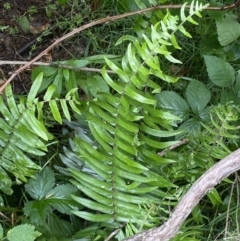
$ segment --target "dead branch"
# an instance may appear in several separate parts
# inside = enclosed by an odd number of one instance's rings
[[[35,62],[30,65],[41,66],[48,66],[58,68],[68,69],[76,71],[94,72],[96,72],[101,73],[101,69],[96,68],[82,67],[81,68],[75,67],[68,65],[55,62],[48,63],[46,62]],[[29,63],[29,61],[1,61],[0,59],[0,65],[24,65]],[[110,74],[115,74],[115,72],[111,70],[105,70]],[[13,74],[11,71],[10,74]]]
[[[240,149],[238,149],[214,165],[208,170],[197,180],[183,197],[171,215],[167,222],[165,222],[162,226],[151,229],[138,234],[125,240],[126,241],[167,241],[178,233],[178,231],[181,226],[193,209],[199,202],[205,194],[211,190],[215,186],[220,183],[221,180],[240,169]]]
[[[172,150],[182,145],[186,144],[189,140],[186,138],[183,139],[176,144],[173,145],[167,148],[162,151],[157,153],[159,156],[164,156],[167,152]]]
[[[149,11],[153,11],[163,9],[179,9],[184,5],[159,5],[151,7],[148,8],[122,14],[114,16],[108,16],[104,18],[100,19],[84,25],[80,27],[75,29],[59,38],[37,56],[29,62],[25,64],[15,71],[8,79],[0,88],[0,95],[2,92],[9,83],[20,73],[30,66],[39,59],[46,54],[57,45],[61,42],[68,38],[73,36],[78,33],[84,30],[97,25],[109,22],[128,17],[133,16],[138,14],[142,14]],[[211,10],[224,10],[231,9],[236,7],[240,0],[236,1],[238,2],[228,5],[221,7],[207,7],[204,9]],[[191,6],[186,4],[185,8],[190,8]]]

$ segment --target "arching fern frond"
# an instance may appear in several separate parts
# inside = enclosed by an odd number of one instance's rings
[[[73,178],[72,183],[78,187],[85,195],[81,197],[74,195],[74,200],[86,207],[86,211],[72,211],[77,215],[84,219],[94,222],[100,222],[103,229],[109,227],[121,227],[121,223],[132,223],[137,228],[154,226],[160,221],[155,211],[149,213],[143,206],[147,204],[165,205],[164,198],[168,198],[168,193],[159,190],[160,187],[170,189],[176,186],[168,180],[163,178],[161,168],[156,168],[174,162],[174,160],[161,157],[157,154],[158,150],[164,149],[178,142],[170,139],[183,131],[174,129],[179,118],[157,107],[157,101],[154,95],[162,90],[158,79],[174,83],[178,79],[162,73],[159,57],[162,55],[172,63],[181,63],[171,55],[168,46],[172,46],[178,49],[180,48],[175,37],[176,31],[183,31],[182,23],[191,19],[187,18],[182,22],[178,23],[178,17],[173,17],[169,11],[164,20],[152,27],[150,36],[144,35],[141,41],[129,37],[130,43],[122,60],[121,64],[114,63],[106,58],[106,65],[117,74],[118,78],[114,79],[107,73],[105,66],[102,70],[102,75],[111,90],[111,94],[102,92],[97,94],[93,100],[87,102],[83,114],[87,121],[92,138],[87,137],[82,134],[75,137],[72,144],[72,151],[66,149],[66,155],[61,156],[62,160],[68,167]],[[191,12],[190,16],[198,13],[201,9]],[[124,36],[118,43],[129,38]]]
[[[12,173],[18,180],[26,181],[26,177],[33,176],[33,175],[39,167],[30,159],[30,156],[39,156],[44,155],[47,148],[44,141],[51,139],[53,137],[48,132],[45,127],[34,115],[34,107],[30,103],[26,103],[27,100],[21,99],[19,103],[16,103],[13,97],[12,91],[10,86],[7,86],[6,91],[6,102],[1,95],[0,98],[0,111],[2,115],[0,119],[0,131],[1,135],[0,146],[0,174],[1,182],[0,189],[10,195],[12,192],[11,188],[12,182],[7,173],[8,172]]]
[[[237,141],[239,141],[239,135],[235,134],[239,132],[239,127],[233,123],[237,123],[239,120],[239,107],[233,104],[229,103],[225,105],[220,104],[212,109],[210,113],[211,120],[211,124],[207,125],[203,123],[201,123],[205,130],[202,135],[201,139],[201,143],[204,149],[209,151],[209,156],[218,160],[222,159],[228,155],[233,151],[229,149],[229,145],[237,145]]]
[[[0,142],[0,180],[1,178],[0,190],[8,194],[12,193],[11,184],[12,186],[12,181],[8,174],[11,173],[16,177],[17,181],[21,181],[25,182],[27,181],[26,177],[33,177],[36,171],[40,168],[31,158],[45,155],[47,150],[46,141],[52,140],[53,136],[48,131],[45,126],[43,117],[42,108],[45,103],[49,104],[51,113],[52,113],[55,120],[61,123],[63,115],[69,120],[70,120],[69,108],[67,102],[75,112],[79,112],[78,107],[79,102],[74,98],[74,89],[68,93],[65,99],[51,99],[51,94],[54,87],[50,86],[44,97],[44,101],[39,101],[36,95],[41,85],[42,78],[42,74],[41,72],[35,80],[26,99],[22,97],[17,102],[13,96],[12,90],[10,85],[6,87],[5,97],[0,96],[0,133],[1,137]],[[59,105],[61,106],[63,114],[60,114]]]

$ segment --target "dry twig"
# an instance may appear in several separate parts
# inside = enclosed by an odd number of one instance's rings
[[[15,71],[8,79],[0,88],[0,94],[4,90],[7,85],[8,84],[20,73],[26,69],[39,59],[46,54],[57,45],[66,39],[84,30],[97,25],[109,22],[128,17],[133,16],[138,14],[142,14],[149,11],[153,11],[163,9],[179,9],[183,6],[181,5],[159,5],[151,7],[148,8],[122,14],[115,16],[108,16],[104,18],[100,19],[84,25],[80,27],[75,29],[59,38],[47,48],[43,51],[37,56],[29,62],[25,64]],[[240,0],[238,0],[237,3],[236,3],[222,7],[207,7],[204,9],[211,10],[225,10],[235,8],[237,4],[238,4]],[[186,4],[185,8],[190,8],[191,6]]]
[[[214,165],[201,176],[192,186],[184,196],[179,203],[173,212],[168,220],[162,226],[151,229],[138,234],[125,240],[126,241],[168,241],[172,237],[177,234],[180,227],[196,205],[197,205],[204,195],[208,192],[215,186],[223,179],[240,169],[240,149],[238,149]]]

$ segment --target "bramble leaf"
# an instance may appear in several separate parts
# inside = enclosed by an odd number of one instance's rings
[[[29,195],[34,199],[41,200],[45,198],[53,188],[55,184],[55,180],[53,171],[48,167],[46,167],[40,172],[36,174],[35,178],[31,178],[25,185],[25,188]]]
[[[207,68],[208,75],[211,81],[216,85],[222,87],[228,87],[232,85],[235,79],[235,72],[232,66],[227,62],[217,57],[213,56],[204,56],[205,63]]]
[[[188,103],[191,107],[194,113],[197,114],[203,110],[207,105],[209,102],[211,98],[211,93],[207,87],[201,82],[197,80],[192,80],[190,84],[187,87],[186,91],[186,95]]]
[[[37,237],[41,235],[41,233],[37,231],[33,230],[36,228],[32,225],[28,224],[22,224],[24,225],[19,225],[15,227],[8,231],[7,235],[7,239],[10,241],[34,241]]]

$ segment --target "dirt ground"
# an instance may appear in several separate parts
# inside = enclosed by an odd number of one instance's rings
[[[87,22],[87,19],[92,7],[85,1],[80,0],[75,2],[75,4],[66,4],[60,5],[56,0],[0,0],[0,61],[28,61],[37,55],[52,43],[53,41],[74,28]],[[45,62],[78,58],[85,54],[86,43],[87,39],[84,35],[78,35],[62,43],[41,59],[40,61]],[[31,71],[24,71],[13,82],[15,93],[19,93],[26,92],[27,83],[30,83],[30,75]],[[7,64],[0,65],[0,82],[6,80],[20,65],[11,65]]]

